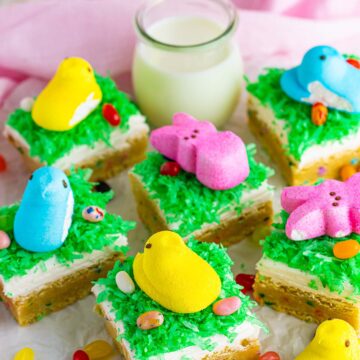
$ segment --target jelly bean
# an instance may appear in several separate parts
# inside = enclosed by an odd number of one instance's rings
[[[78,350],[74,352],[73,356],[73,360],[90,360],[90,359],[88,355],[85,351],[81,350]]]
[[[356,59],[353,58],[349,58],[345,60],[351,65],[358,69],[360,69],[360,61]]]
[[[88,206],[83,210],[82,215],[84,219],[90,222],[99,222],[103,220],[105,215],[105,211],[102,209],[96,206]]]
[[[311,117],[312,121],[316,126],[320,126],[324,124],[326,122],[328,114],[328,110],[326,106],[325,106],[321,103],[316,103],[312,106]]]
[[[100,181],[94,186],[93,191],[101,193],[105,193],[111,191],[111,187],[106,182]]]
[[[340,170],[340,179],[343,181],[345,181],[355,174],[357,171],[357,170],[354,165],[348,164],[343,166],[342,166]]]
[[[11,241],[9,237],[6,232],[0,230],[0,250],[3,249],[5,249],[9,247],[11,243]]]
[[[281,360],[281,359],[278,353],[271,351],[269,352],[267,352],[260,356],[259,360]]]
[[[35,355],[34,351],[30,348],[23,348],[23,349],[17,352],[14,357],[13,360],[33,360],[35,359]]]
[[[140,329],[145,330],[149,330],[155,328],[156,328],[162,325],[164,321],[164,317],[163,314],[158,311],[148,311],[139,316],[137,320],[137,325]]]
[[[105,105],[104,103],[102,110],[102,114],[106,121],[108,121],[110,125],[114,126],[118,126],[120,124],[121,120],[117,110],[116,109],[112,104],[106,103]]]
[[[336,243],[333,249],[334,256],[340,259],[347,259],[351,258],[355,256],[359,253],[360,249],[360,244],[355,240],[347,240]]]
[[[237,311],[240,307],[241,305],[241,301],[238,297],[234,296],[232,297],[231,297],[220,300],[213,304],[213,311],[216,315],[223,316],[227,316],[232,314]]]
[[[113,354],[113,347],[107,342],[103,340],[96,340],[86,345],[83,349],[86,353],[88,356],[90,360],[99,360],[107,358]]]
[[[7,167],[7,163],[5,159],[1,154],[0,157],[0,172],[6,171]]]
[[[161,166],[160,171],[161,175],[173,176],[177,176],[179,173],[181,169],[180,165],[176,162],[172,161],[168,161]]]
[[[28,112],[32,111],[32,110],[34,103],[34,99],[31,97],[24,97],[20,102],[20,108],[25,111]]]
[[[235,279],[237,283],[238,284],[242,286],[243,288],[241,291],[244,293],[253,291],[253,287],[255,280],[255,276],[250,274],[247,274],[241,273],[237,275]]]
[[[134,292],[135,291],[135,287],[134,283],[132,279],[126,271],[119,271],[116,276],[115,280],[118,287],[121,291],[127,294],[130,294]]]

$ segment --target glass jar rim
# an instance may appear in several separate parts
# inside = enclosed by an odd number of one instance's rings
[[[150,35],[147,31],[144,25],[143,20],[145,14],[147,10],[156,5],[167,0],[153,0],[149,1],[146,1],[139,9],[136,13],[135,18],[135,26],[138,34],[145,42],[149,43],[154,46],[167,50],[177,51],[188,50],[197,50],[207,48],[215,45],[225,39],[229,36],[234,33],[237,27],[238,21],[238,15],[237,10],[230,0],[207,0],[218,4],[223,7],[229,16],[229,20],[228,24],[224,30],[217,36],[207,41],[189,45],[177,45],[161,41]]]

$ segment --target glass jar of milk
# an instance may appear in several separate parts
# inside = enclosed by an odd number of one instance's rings
[[[135,21],[139,40],[136,48],[133,66],[133,81],[136,98],[141,109],[153,126],[160,126],[171,123],[172,115],[177,112],[186,112],[201,120],[208,120],[221,127],[231,116],[239,100],[243,74],[242,62],[238,48],[233,38],[237,25],[237,12],[231,2],[226,0],[156,0],[148,2],[138,11]]]

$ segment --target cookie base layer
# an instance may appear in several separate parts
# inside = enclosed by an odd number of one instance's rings
[[[260,347],[258,339],[245,339],[241,341],[242,350],[230,348],[232,347],[227,347],[220,351],[215,352],[207,355],[200,360],[255,360],[259,359]],[[124,360],[137,360],[128,350],[123,341],[117,341],[118,334],[117,330],[113,322],[105,319],[105,326],[109,334],[112,338],[116,347]],[[100,306],[98,305],[96,309],[100,316],[104,316]]]
[[[109,270],[113,268],[114,264],[121,256],[118,252],[103,260],[84,269],[79,270],[70,275],[66,276],[43,287],[25,296],[19,296],[15,298],[7,297],[4,293],[0,283],[0,296],[11,312],[17,322],[22,326],[28,325],[37,321],[49,314],[55,312],[64,308],[87,296],[91,292],[92,282],[106,276]]]
[[[320,178],[338,179],[341,167],[350,163],[352,159],[360,157],[360,147],[355,150],[343,151],[328,157],[314,162],[304,167],[299,168],[295,161],[287,155],[279,138],[269,126],[260,117],[255,105],[249,100],[248,107],[248,121],[250,130],[259,141],[271,158],[273,162],[277,165],[286,181],[290,185],[300,185],[306,183],[314,183]],[[326,169],[325,174],[319,175],[319,169]]]
[[[345,320],[352,325],[360,335],[360,311],[359,304],[343,298],[337,297],[331,297],[326,294],[322,294],[315,291],[308,291],[276,281],[272,278],[261,275],[261,273],[257,273],[254,286],[254,297],[260,305],[267,305],[277,311],[283,312],[309,322],[321,323],[326,320],[336,318]]]
[[[115,148],[111,148],[102,155],[90,158],[77,164],[72,164],[77,168],[89,168],[93,170],[90,181],[95,181],[106,180],[131,167],[135,164],[145,159],[145,154],[148,143],[148,137],[146,131],[128,140],[126,147],[119,150]],[[9,142],[18,149],[21,154],[28,169],[32,172],[38,168],[47,165],[39,161],[39,159],[31,157],[29,153],[29,149],[11,135],[6,133],[5,135]],[[62,169],[69,174],[70,168]]]
[[[194,233],[197,240],[202,241],[220,243],[227,246],[237,243],[246,238],[251,237],[256,241],[263,237],[265,233],[269,232],[273,216],[273,209],[271,201],[267,201],[255,205],[245,210],[240,214],[232,218],[224,220],[219,224],[212,224],[202,231],[200,230]],[[141,182],[137,177],[130,173],[129,176],[133,193],[137,204],[137,211],[141,220],[149,229],[152,234],[163,230],[171,230],[165,220],[156,202],[150,198],[148,193]],[[188,234],[186,238],[192,235]]]

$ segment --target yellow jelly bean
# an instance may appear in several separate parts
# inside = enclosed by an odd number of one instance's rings
[[[355,174],[357,171],[355,167],[352,165],[349,164],[342,166],[340,170],[340,177],[342,181],[345,181]]]
[[[99,360],[104,359],[112,355],[113,353],[113,347],[107,342],[103,340],[96,340],[86,345],[83,349],[87,354],[89,356],[90,360]]]
[[[359,253],[360,249],[360,244],[355,240],[345,240],[347,241],[342,241],[337,243],[333,248],[333,250],[334,256],[340,259],[347,259],[351,258],[355,256]]]
[[[34,351],[30,348],[23,348],[23,349],[17,352],[14,357],[13,360],[33,360],[35,359],[35,355]]]

